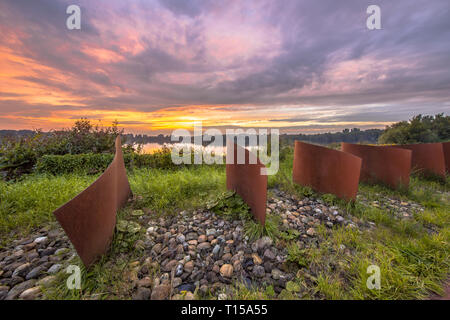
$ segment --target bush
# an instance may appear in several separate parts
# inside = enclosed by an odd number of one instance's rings
[[[387,127],[384,133],[379,138],[379,143],[384,144],[404,144],[423,143],[440,142],[450,140],[450,116],[445,116],[442,114],[438,114],[434,116],[423,116],[419,114],[411,119],[409,122],[405,121],[399,122]]]
[[[55,175],[58,175],[70,173],[95,173],[104,171],[112,161],[114,156],[113,154],[86,154],[72,155],[68,154],[66,155],[45,155],[38,159],[36,166],[36,171],[39,173],[47,173]]]
[[[114,122],[111,127],[102,128],[98,125],[93,125],[88,119],[82,119],[75,122],[74,126],[70,129],[59,131],[54,131],[46,133],[38,131],[31,135],[27,135],[6,137],[1,140],[0,149],[0,171],[5,172],[7,178],[14,178],[23,174],[31,172],[39,158],[46,155],[67,155],[94,153],[98,154],[107,153],[114,153],[115,147],[114,143],[117,136],[122,134],[124,131],[118,128],[118,123]],[[135,151],[132,146],[128,146],[124,149],[126,153]],[[75,163],[71,166],[78,166]]]
[[[83,154],[73,155],[69,154],[65,155],[45,155],[38,159],[36,166],[36,171],[39,173],[50,173],[48,174],[58,175],[70,173],[86,173],[93,174],[103,172],[113,160],[114,156],[113,154],[97,154],[91,153],[89,154]],[[125,167],[130,170],[134,168],[155,168],[168,169],[182,166],[177,166],[172,163],[170,151],[169,149],[164,149],[152,154],[147,154],[125,153],[124,156]]]

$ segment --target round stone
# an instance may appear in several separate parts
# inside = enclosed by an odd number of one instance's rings
[[[233,273],[233,266],[230,264],[224,264],[220,269],[220,273],[222,277],[228,278],[232,278],[231,277]]]

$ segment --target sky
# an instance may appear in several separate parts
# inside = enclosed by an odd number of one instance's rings
[[[204,128],[276,128],[285,133],[311,133],[340,131],[344,128],[382,128],[394,122],[408,119],[417,114],[450,113],[450,2],[446,0],[339,0],[240,0],[95,0],[0,0],[0,129],[57,129],[70,127],[75,120],[84,117],[108,125],[116,119],[127,132],[152,134],[169,133],[176,128],[192,128],[193,122],[202,121]],[[375,4],[381,8],[381,30],[369,30],[366,26],[367,6]],[[81,30],[68,30],[66,8],[73,3],[81,8]]]

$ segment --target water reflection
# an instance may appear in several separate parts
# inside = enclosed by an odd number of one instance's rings
[[[217,147],[215,146],[201,146],[195,145],[191,143],[188,144],[184,143],[169,144],[169,143],[162,144],[156,143],[148,143],[143,145],[142,146],[141,153],[147,154],[151,154],[156,152],[160,150],[165,146],[171,149],[174,147],[182,148],[188,146],[196,151],[202,150],[212,152],[218,155],[226,155],[226,146]],[[254,152],[260,148],[257,147],[245,147],[249,150]]]

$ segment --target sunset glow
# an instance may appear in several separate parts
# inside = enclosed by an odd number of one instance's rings
[[[341,130],[345,128],[380,128],[418,113],[431,114],[450,111],[450,75],[448,71],[450,60],[450,28],[448,4],[444,1],[379,1],[383,14],[383,30],[368,31],[365,27],[367,1],[233,1],[94,1],[76,1],[82,10],[81,30],[67,30],[65,9],[72,2],[64,0],[21,1],[5,0],[0,6],[0,129],[54,129],[70,127],[76,119],[83,117],[100,121],[106,126],[116,119],[127,132],[153,134],[168,133],[177,128],[191,129],[194,121],[202,121],[204,127],[228,128],[233,127],[276,128],[289,133],[310,133]]]

